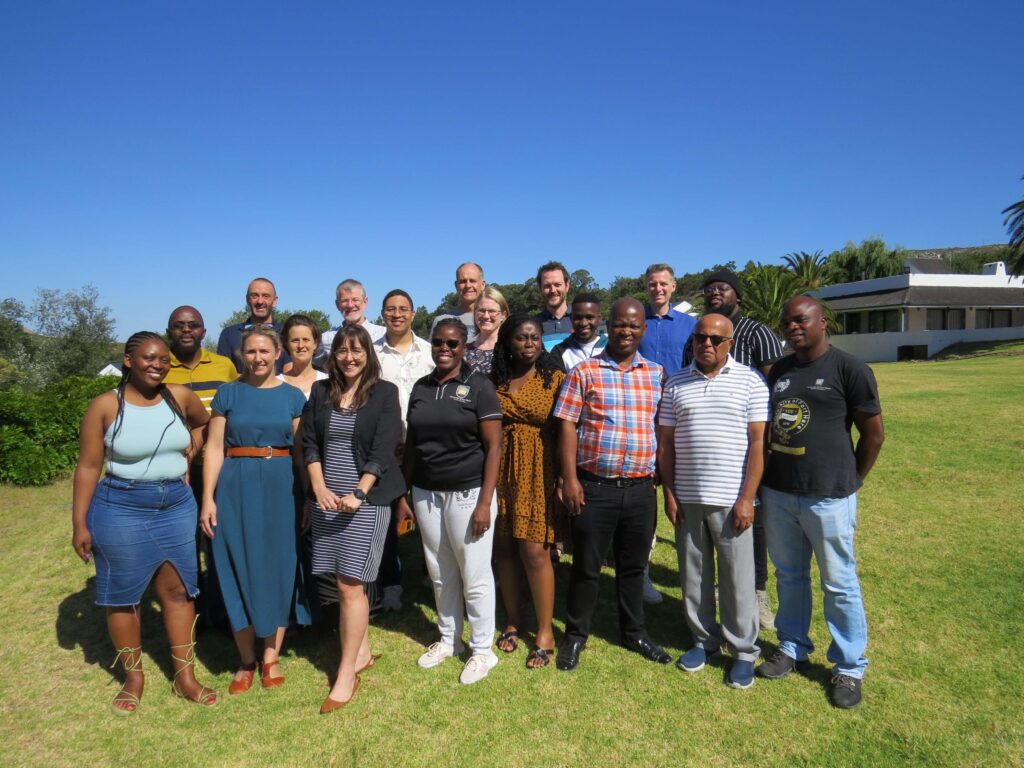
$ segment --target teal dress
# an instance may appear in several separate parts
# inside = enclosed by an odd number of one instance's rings
[[[219,582],[233,632],[252,626],[259,637],[272,636],[279,627],[287,627],[293,617],[298,624],[311,623],[299,566],[293,463],[290,457],[271,458],[225,457],[216,487],[217,521],[212,547]],[[287,384],[265,390],[237,381],[219,387],[211,405],[214,414],[226,416],[225,447],[292,447],[292,420],[300,415],[306,401],[302,391]]]

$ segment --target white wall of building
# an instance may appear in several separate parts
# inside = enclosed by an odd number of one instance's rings
[[[889,277],[834,285],[821,288],[812,293],[825,300],[837,297],[896,290],[918,286],[943,287],[988,288],[1024,287],[1024,276],[952,274],[905,274]]]
[[[899,333],[849,334],[831,336],[830,341],[833,345],[853,355],[866,362],[897,362],[897,351],[899,347],[909,345],[927,345],[929,358],[954,343],[1024,339],[1024,327],[1004,328],[934,331],[919,331]]]

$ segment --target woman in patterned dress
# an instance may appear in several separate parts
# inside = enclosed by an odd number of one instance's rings
[[[369,608],[364,585],[376,579],[390,517],[390,503],[405,492],[405,484],[395,454],[402,430],[397,386],[380,378],[380,366],[368,332],[359,325],[345,325],[335,334],[327,364],[329,379],[315,383],[302,418],[303,453],[309,477],[312,517],[313,573],[334,575],[339,590],[341,655],[336,679],[320,710],[323,715],[348,705],[360,684],[358,674],[373,665],[377,657],[370,650],[368,635]]]
[[[525,570],[537,616],[536,646],[527,657],[526,667],[532,669],[549,665],[555,646],[552,627],[554,599],[554,573],[549,550],[559,538],[561,520],[556,492],[557,433],[550,415],[564,378],[557,361],[544,350],[541,323],[530,315],[514,315],[501,329],[495,349],[492,374],[503,415],[501,464],[497,488],[498,512],[495,534],[496,565],[508,622],[498,641],[499,649],[508,653],[515,652],[522,624],[520,582]]]

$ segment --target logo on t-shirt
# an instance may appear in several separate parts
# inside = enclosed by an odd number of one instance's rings
[[[783,392],[789,387],[790,383],[790,379],[784,379],[777,381],[774,387],[774,391],[777,395]]]
[[[457,386],[454,394],[452,395],[452,399],[461,403],[469,403],[469,396],[471,389],[469,385],[461,384]]]
[[[805,429],[810,419],[810,411],[806,402],[798,398],[786,398],[776,403],[773,425],[773,438],[786,445],[796,435]]]

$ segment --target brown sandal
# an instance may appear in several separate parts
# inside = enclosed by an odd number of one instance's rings
[[[141,700],[139,696],[126,690],[122,687],[112,702],[111,707],[114,713],[119,716],[128,716],[136,713],[141,704]],[[142,665],[141,646],[136,647],[126,647],[118,649],[111,668],[121,662],[125,673],[141,671]],[[125,704],[128,706],[118,706],[118,704]]]

